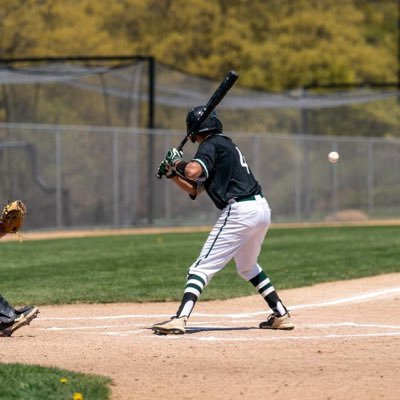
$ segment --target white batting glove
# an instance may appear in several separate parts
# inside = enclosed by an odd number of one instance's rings
[[[183,160],[183,152],[175,148],[171,148],[167,153],[165,159],[171,166],[173,166],[178,162]]]

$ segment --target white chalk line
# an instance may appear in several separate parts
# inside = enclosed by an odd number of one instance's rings
[[[346,327],[350,327],[371,328],[392,329],[400,329],[400,325],[392,325],[370,324],[365,323],[347,322],[342,322],[340,323],[336,323],[314,324],[302,324],[299,326],[314,328],[314,327],[318,328],[322,328],[341,327],[341,326]]]
[[[396,288],[390,288],[382,290],[344,298],[318,303],[294,305],[295,306],[288,306],[289,311],[300,309],[329,307],[337,305],[341,305],[347,303],[363,302],[371,300],[378,297],[386,297],[395,294],[400,294],[400,287]],[[40,317],[40,320],[45,321],[57,321],[92,320],[109,320],[135,318],[170,318],[172,314],[127,314],[123,315],[99,316],[75,317]],[[247,313],[225,314],[193,313],[192,316],[212,318],[250,318],[254,316],[269,314],[267,310],[257,312]]]
[[[353,322],[349,321],[349,322],[309,324],[298,323],[295,325],[299,328],[322,328],[343,327],[366,328],[393,329],[400,329],[400,325],[369,324]],[[231,328],[231,325],[223,325],[225,321],[215,321],[211,322],[207,321],[193,321],[188,327],[188,329],[193,331],[195,330],[200,331],[204,328],[223,329],[227,329]],[[39,330],[50,331],[96,330],[103,329],[116,328],[117,326],[113,325],[91,325],[89,326],[64,327],[54,326],[46,328],[39,328]],[[143,324],[132,323],[123,325],[125,327],[138,327],[142,328],[140,331],[151,328],[149,324]],[[229,322],[239,324],[245,324],[254,323],[258,325],[260,321],[258,320],[238,320]],[[125,331],[128,332],[140,332],[138,331]],[[112,334],[112,332],[108,332],[104,334]],[[120,324],[118,327],[123,327]],[[215,325],[220,324],[222,325]]]
[[[172,315],[172,313],[168,314],[133,314],[119,315],[97,316],[75,317],[40,317],[40,320],[45,321],[69,321],[90,320],[109,320],[122,319],[137,318],[137,319],[150,317],[155,318],[170,318]]]
[[[146,332],[146,330],[142,329],[140,330],[129,331],[113,332],[106,332],[102,333],[103,335],[114,336],[129,336],[132,334],[138,334],[144,332]]]
[[[354,296],[320,303],[305,305],[300,305],[289,307],[292,310],[306,308],[322,307],[333,306],[342,304],[347,303],[351,303],[367,301],[377,297],[382,297],[394,294],[400,294],[400,288],[389,288],[391,289],[386,289],[375,292],[372,292]]]
[[[236,329],[226,325],[227,320],[213,321],[196,321],[191,318],[191,323],[188,327],[188,333],[199,333],[195,335],[173,335],[161,336],[150,334],[140,336],[150,338],[167,338],[173,340],[184,338],[192,340],[209,341],[249,341],[314,340],[348,338],[395,337],[400,336],[400,331],[390,332],[356,333],[318,335],[283,336],[231,337],[221,337],[209,336],[211,330],[232,330]],[[124,337],[141,334],[149,331],[150,325],[142,323],[126,323],[122,325],[99,325],[67,327],[55,326],[39,329],[50,331],[60,331],[81,330],[92,331],[96,334],[119,337]],[[400,288],[390,288],[339,299],[318,303],[295,305],[287,308],[291,310],[299,309],[330,307],[347,303],[365,302],[378,297],[385,297],[400,293]],[[171,318],[170,314],[127,314],[121,315],[82,317],[53,317],[39,318],[43,321],[66,321],[99,320],[140,319]],[[349,327],[363,329],[369,328],[382,329],[400,329],[400,325],[370,324],[348,321],[348,322],[309,324],[296,324],[296,329],[309,328],[332,328]],[[256,323],[254,327],[248,329],[257,329],[259,321],[250,318],[261,314],[265,315],[269,312],[265,310],[260,312],[229,314],[215,314],[193,313],[191,317],[216,318],[229,319],[230,324],[243,324]],[[134,330],[97,332],[102,329],[122,328],[123,327],[135,327],[140,328]],[[203,330],[207,336],[201,335]]]
[[[290,336],[268,337],[231,337],[216,337],[212,336],[200,337],[195,337],[195,339],[202,341],[268,341],[301,340],[310,340],[333,339],[338,339],[342,338],[346,339],[351,338],[358,339],[362,338],[383,337],[400,337],[400,332],[388,332],[384,333],[372,333],[350,334],[336,334],[322,335],[300,336]],[[192,336],[189,337],[192,339]]]
[[[343,339],[356,339],[382,337],[400,337],[400,332],[387,332],[381,333],[376,333],[343,334],[314,335],[298,336],[289,336],[285,335],[279,336],[234,337],[199,336],[189,335],[191,334],[179,335],[156,335],[152,334],[142,336],[150,339],[158,338],[162,340],[192,340],[216,342],[223,341],[225,342],[234,341],[250,342],[255,341],[283,341],[310,340]],[[129,331],[125,332],[113,332],[103,333],[103,335],[122,336],[128,336],[130,335]],[[142,331],[132,331],[130,332],[137,334],[145,331],[141,330]]]

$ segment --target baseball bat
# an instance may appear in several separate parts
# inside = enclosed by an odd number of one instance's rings
[[[232,87],[240,75],[235,71],[231,70],[226,76],[219,86],[212,95],[204,107],[201,113],[191,127],[189,131],[178,146],[177,148],[180,152],[188,140],[191,134],[196,132],[202,124],[221,101]],[[163,176],[157,173],[156,177],[160,180]]]

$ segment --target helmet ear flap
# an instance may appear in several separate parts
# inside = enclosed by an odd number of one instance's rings
[[[197,138],[197,135],[199,134],[195,133],[191,133],[190,135],[189,133],[189,138],[192,143],[195,143]]]

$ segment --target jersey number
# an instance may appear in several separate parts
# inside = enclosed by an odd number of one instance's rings
[[[250,174],[250,171],[247,163],[246,162],[245,158],[237,146],[236,149],[238,151],[239,155],[240,162],[242,166],[242,167],[246,168],[248,174]]]

